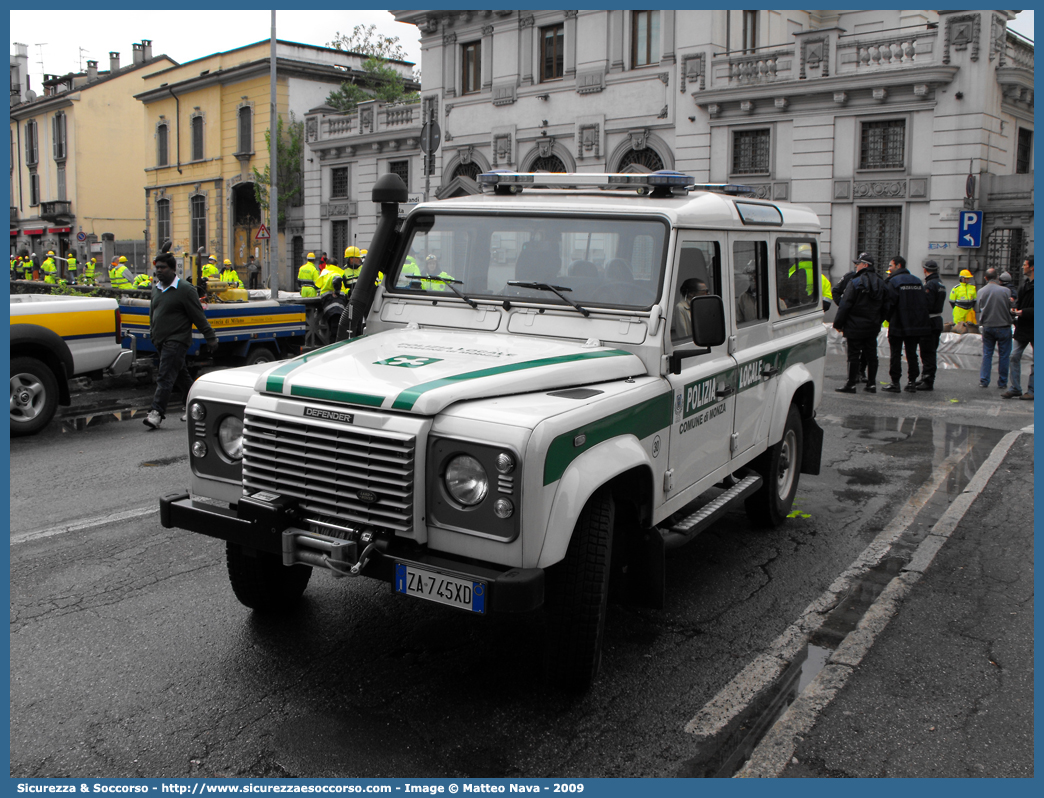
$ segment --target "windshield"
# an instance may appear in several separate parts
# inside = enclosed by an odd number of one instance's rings
[[[388,282],[390,290],[450,297],[453,293],[443,280],[452,279],[456,288],[467,297],[523,300],[555,304],[566,304],[548,290],[509,285],[511,281],[546,284],[569,289],[568,299],[583,306],[646,309],[658,300],[665,261],[667,226],[663,220],[588,217],[426,214],[411,218],[407,256]],[[426,274],[445,279],[441,280],[424,279]]]

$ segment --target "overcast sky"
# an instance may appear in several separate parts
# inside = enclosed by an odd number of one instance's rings
[[[159,11],[101,10],[68,10],[46,12],[56,24],[41,24],[41,10],[10,10],[11,41],[28,45],[32,89],[39,93],[44,72],[58,75],[85,70],[87,59],[98,61],[100,70],[107,70],[109,51],[119,51],[122,66],[133,62],[132,44],[145,39],[153,40],[153,55],[166,54],[181,63],[269,38],[271,30],[271,13],[265,10],[200,11],[171,9]],[[420,64],[419,32],[415,26],[395,22],[390,12],[378,10],[277,11],[277,35],[280,39],[322,46],[334,39],[337,32],[350,34],[356,24],[376,24],[379,33],[398,38],[410,61]],[[1033,40],[1033,10],[1021,11],[1010,27]]]

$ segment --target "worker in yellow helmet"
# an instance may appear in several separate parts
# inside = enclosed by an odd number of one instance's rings
[[[343,270],[345,287],[349,291],[358,277],[361,271],[363,260],[363,251],[355,246],[350,246],[344,250],[344,263]]]
[[[220,274],[218,279],[233,288],[243,288],[244,286],[230,260],[226,258],[223,263],[224,269]]]
[[[338,286],[342,286],[345,282],[346,271],[332,260],[326,263],[315,282],[316,287],[321,297],[334,292],[340,292]],[[335,280],[338,276],[342,279],[335,284]],[[351,286],[345,286],[349,291]]]
[[[95,284],[95,272],[97,264],[96,257],[92,256],[85,264],[84,271],[84,284],[92,286]]]
[[[212,279],[217,280],[220,273],[217,263],[216,257],[212,255],[208,258],[208,262],[201,268],[201,280]]]
[[[960,282],[950,291],[949,302],[953,310],[953,324],[964,322],[976,324],[975,308],[977,296],[977,291],[974,281],[973,274],[967,269],[960,271]]]
[[[133,287],[132,282],[132,275],[127,265],[127,260],[125,256],[121,256],[113,260],[112,266],[109,271],[109,278],[111,287],[119,289],[129,289]]]
[[[315,265],[316,256],[313,252],[309,252],[307,256],[306,263],[300,266],[297,274],[298,289],[303,297],[314,297],[318,295],[316,287],[316,282],[320,275],[319,271]]]
[[[58,272],[53,251],[48,251],[47,256],[41,265],[41,270],[44,274],[44,283],[57,284],[57,280]]]

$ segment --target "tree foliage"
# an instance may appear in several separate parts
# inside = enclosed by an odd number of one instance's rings
[[[398,43],[398,37],[391,37],[376,32],[376,25],[356,25],[351,35],[347,36],[338,32],[335,40],[328,43],[330,47],[344,51],[369,56],[363,65],[363,74],[356,81],[344,81],[339,88],[328,95],[326,103],[341,113],[351,113],[362,102],[373,98],[383,103],[414,102],[419,98],[419,93],[407,91],[404,78],[398,71],[387,63],[389,59],[406,60],[406,52]]]
[[[278,139],[277,159],[278,163],[277,179],[278,205],[278,222],[281,229],[286,225],[288,208],[301,205],[303,201],[303,169],[304,123],[296,119],[294,114],[291,110],[289,121],[284,124],[284,117],[279,117],[277,125]],[[262,171],[252,166],[255,196],[267,221],[270,206],[269,199],[269,187],[271,183],[271,170],[268,162]],[[271,144],[271,128],[265,131],[266,147],[270,152]]]

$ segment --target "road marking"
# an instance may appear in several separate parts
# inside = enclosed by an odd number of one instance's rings
[[[843,598],[852,583],[886,556],[894,543],[907,529],[924,506],[944,483],[957,463],[970,451],[970,443],[966,441],[933,469],[929,479],[915,492],[892,520],[818,598],[807,607],[797,621],[776,638],[766,651],[754,659],[685,725],[686,732],[703,739],[710,739],[723,732],[746,708],[757,695],[774,683],[804,646],[810,633],[821,625],[826,616]]]
[[[821,712],[837,695],[890,620],[898,611],[902,603],[972,504],[981,493],[1022,431],[1018,430],[1005,435],[973,476],[965,490],[954,500],[915,551],[910,561],[899,575],[893,578],[867,611],[856,627],[842,642],[829,658],[826,666],[794,701],[754,749],[746,763],[735,776],[742,778],[771,778],[781,776],[791,759],[799,741],[813,728]]]
[[[12,534],[10,544],[15,545],[71,532],[81,531],[87,529],[142,517],[158,513],[159,508],[154,504],[147,507],[132,509],[73,523],[49,528]]]

